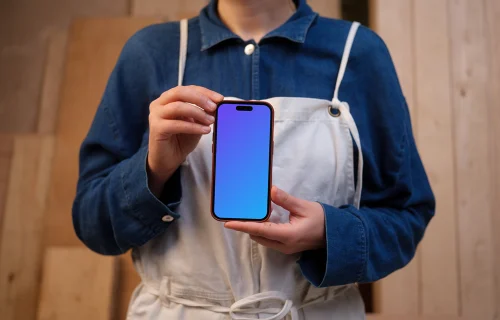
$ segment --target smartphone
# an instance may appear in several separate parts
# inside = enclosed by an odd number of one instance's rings
[[[270,192],[272,177],[273,138],[274,109],[268,102],[254,101],[230,101],[226,100],[219,103],[215,112],[215,118],[212,151],[213,155],[211,205],[211,213],[216,220],[223,221],[237,220],[262,222],[269,218],[271,210]]]

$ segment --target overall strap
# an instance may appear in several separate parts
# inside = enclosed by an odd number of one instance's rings
[[[180,42],[179,57],[178,80],[178,86],[181,86],[183,82],[184,73],[186,60],[187,51],[188,31],[188,23],[187,19],[184,19],[180,21]]]
[[[346,42],[336,83],[332,105],[340,110],[341,114],[345,120],[350,131],[358,151],[358,157],[357,176],[356,187],[353,202],[354,206],[359,209],[361,200],[363,165],[363,156],[359,134],[356,124],[349,111],[349,106],[347,102],[342,102],[338,99],[339,89],[345,73],[350,54],[355,37],[360,24],[357,22],[353,22],[348,35]]]
[[[363,180],[362,178],[363,172],[363,168],[364,164],[362,148],[358,130],[354,120],[351,115],[349,111],[349,105],[345,102],[333,102],[334,106],[337,106],[340,111],[343,118],[344,118],[347,125],[351,133],[353,139],[358,151],[358,156],[357,175],[355,191],[353,202],[354,207],[358,209],[360,208],[361,196]]]
[[[339,102],[338,97],[339,89],[345,73],[350,54],[353,43],[358,29],[361,24],[357,22],[353,22],[348,35],[345,46],[337,79],[334,93],[333,102]]]

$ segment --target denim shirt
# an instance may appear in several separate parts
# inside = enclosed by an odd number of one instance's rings
[[[364,159],[363,186],[360,210],[348,205],[338,208],[323,204],[326,221],[326,248],[303,252],[298,262],[305,277],[316,287],[375,281],[406,265],[412,258],[435,209],[435,200],[414,141],[408,109],[389,53],[383,41],[370,29],[361,26],[356,37],[339,96],[340,100],[348,102],[359,131]],[[149,190],[146,169],[149,104],[163,92],[177,86],[179,46],[179,22],[170,22],[147,27],[130,38],[124,47],[110,78],[88,134],[81,146],[79,179],[73,207],[74,228],[79,238],[91,249],[101,254],[116,255],[144,244],[168,230],[168,226],[183,218],[175,211],[184,194],[192,190],[182,190],[180,182],[180,169],[166,182],[163,193],[158,200]],[[280,96],[317,98],[331,100],[344,47],[351,22],[320,17],[306,4],[305,0],[296,1],[297,10],[287,22],[269,33],[258,43],[252,40],[244,41],[228,29],[219,19],[214,1],[201,11],[199,16],[189,20],[188,48],[184,84],[203,86],[225,95],[248,99],[263,99]],[[243,48],[251,43],[255,45],[254,53],[246,55]],[[165,214],[174,217],[174,221],[162,221]]]

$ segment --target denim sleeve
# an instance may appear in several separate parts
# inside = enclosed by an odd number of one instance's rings
[[[414,141],[408,108],[400,87],[390,55],[383,41],[371,31],[361,27],[353,47],[351,67],[346,71],[356,73],[357,102],[351,105],[351,111],[359,130],[364,160],[363,185],[360,209],[355,208],[351,205],[336,207],[324,204],[326,239],[326,248],[319,250],[303,252],[299,264],[304,275],[313,285],[322,287],[359,282],[374,282],[403,267],[411,260],[429,222],[434,215],[435,207],[435,199]]]
[[[162,233],[178,216],[174,211],[181,198],[180,176],[179,169],[166,184],[160,199],[156,198],[149,189],[146,170],[149,103],[154,99],[154,85],[160,81],[158,72],[145,50],[141,40],[144,31],[139,31],[126,44],[111,75],[90,129],[80,148],[79,175],[76,197],[73,204],[72,214],[75,231],[82,242],[92,250],[102,254],[115,255],[123,253],[131,248],[140,246]]]

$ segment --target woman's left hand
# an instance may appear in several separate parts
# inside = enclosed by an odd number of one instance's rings
[[[323,207],[317,202],[312,202],[297,198],[273,186],[271,193],[271,198],[274,203],[279,206],[290,212],[289,223],[283,223],[263,222],[265,223],[251,222],[232,221],[224,223],[226,228],[247,233],[249,234],[252,239],[262,245],[279,251],[286,254],[292,254],[304,251],[317,249],[325,247],[326,242],[325,237],[325,220]]]

